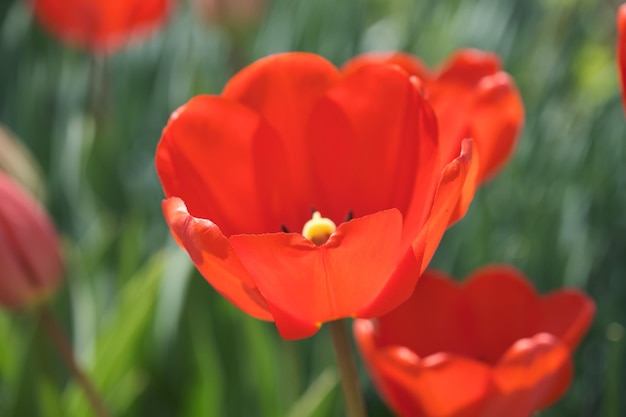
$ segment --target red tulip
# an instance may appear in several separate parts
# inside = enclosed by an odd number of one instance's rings
[[[19,186],[4,174],[0,172],[0,304],[9,309],[26,308],[44,299],[52,293],[61,280],[63,267],[57,235],[47,214],[38,203]]]
[[[162,25],[172,6],[174,0],[30,0],[36,16],[44,27],[64,42],[86,48],[96,53],[109,53],[115,51],[129,42],[149,35]]]
[[[465,283],[459,284],[443,274],[431,271],[425,272],[410,299],[394,311],[376,320],[356,320],[354,326],[357,343],[377,387],[390,406],[401,416],[420,417],[526,417],[556,401],[566,391],[572,376],[572,353],[589,326],[595,310],[593,301],[577,290],[562,290],[540,297],[520,273],[510,267],[494,266],[476,271]]]
[[[424,101],[415,82],[405,72],[387,65],[374,65],[344,75],[320,56],[303,53],[286,53],[265,58],[242,70],[231,79],[220,96],[198,96],[174,112],[165,128],[156,153],[156,167],[167,198],[163,205],[166,220],[177,242],[182,245],[204,277],[226,298],[253,317],[275,321],[281,336],[291,339],[313,335],[323,322],[349,317],[374,317],[390,310],[410,296],[420,272],[424,270],[450,221],[471,164],[471,141],[466,141],[457,158],[440,159],[435,117],[429,105]]]
[[[463,139],[470,137],[475,140],[475,154],[478,161],[477,172],[471,174],[472,180],[467,182],[462,201],[458,210],[461,214],[467,209],[477,183],[481,184],[496,174],[509,159],[514,149],[524,121],[524,110],[522,100],[511,77],[501,69],[500,61],[495,54],[469,49],[457,51],[438,71],[430,71],[417,57],[404,53],[370,53],[359,56],[348,62],[344,68],[347,73],[367,65],[385,63],[397,66],[420,79],[427,99],[434,108],[438,121],[442,156],[446,159],[453,158],[459,151]]]
[[[619,75],[622,94],[622,100],[625,111],[626,111],[626,4],[622,4],[618,9],[617,18],[618,35],[617,48],[617,58]]]

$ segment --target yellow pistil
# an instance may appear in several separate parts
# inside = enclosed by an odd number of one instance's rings
[[[336,230],[336,225],[330,218],[323,218],[319,212],[315,211],[312,216],[312,219],[306,222],[302,231],[302,235],[306,238],[312,241],[315,245],[319,246],[323,245]]]

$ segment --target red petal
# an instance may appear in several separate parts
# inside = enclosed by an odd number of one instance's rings
[[[490,400],[483,417],[526,417],[556,401],[566,390],[571,380],[572,374],[572,366],[568,347],[552,336],[546,333],[540,333],[531,338],[519,340],[507,351],[494,370],[494,380],[497,386],[498,393]]]
[[[476,187],[494,175],[508,161],[515,146],[523,123],[524,115],[523,103],[518,92],[509,76],[503,72],[498,73],[483,78],[476,88],[474,101],[471,109],[466,109],[467,134],[474,139],[478,161],[465,184],[462,197],[452,221],[453,222],[464,216],[474,195]],[[449,137],[442,140],[450,140]]]
[[[166,220],[174,237],[181,246],[187,251],[195,265],[207,281],[223,296],[239,308],[254,317],[265,320],[274,320],[268,310],[265,302],[232,248],[229,242],[214,223],[208,220],[193,217],[188,213],[187,208],[181,199],[174,197],[163,201],[163,209]]]
[[[461,50],[451,57],[435,80],[426,85],[427,98],[435,110],[439,124],[442,162],[447,163],[458,155],[461,145],[461,141],[469,137],[468,124],[472,116],[472,111],[477,93],[477,88],[482,79],[496,73],[500,67],[500,63],[496,55],[475,50]]]
[[[418,398],[425,415],[429,417],[477,417],[488,393],[491,389],[491,369],[483,363],[464,357],[451,354],[441,353],[423,359],[418,363],[417,372],[413,377],[412,391]],[[397,368],[398,371],[404,370],[405,377],[409,376],[406,368]],[[397,349],[393,354],[398,357]]]
[[[414,210],[428,213],[428,203],[438,179],[438,164],[436,122],[432,111],[406,73],[394,67],[383,65],[370,65],[350,74],[328,92],[315,109],[308,130],[311,147],[309,151],[314,161],[313,170],[322,199],[319,204],[323,211],[335,210],[329,213],[340,221],[349,209],[358,217],[392,207],[398,208],[402,214],[406,213],[413,193],[419,194],[422,204]]]
[[[236,233],[260,233],[279,230],[281,222],[265,215],[268,209],[262,199],[266,197],[259,194],[259,183],[263,178],[263,170],[257,169],[256,160],[271,152],[271,147],[263,151],[261,144],[273,141],[273,132],[256,114],[240,104],[218,97],[198,96],[176,111],[165,128],[156,152],[156,167],[167,197],[175,196],[182,199],[194,217],[213,219],[226,236]]]
[[[508,160],[515,146],[524,121],[524,110],[520,95],[509,75],[503,72],[499,72],[491,76],[483,78],[477,87],[476,97],[474,107],[468,116],[470,127],[470,135],[475,139],[477,151],[480,156],[480,164],[478,178],[481,183],[493,176]]]
[[[370,52],[358,56],[346,62],[342,68],[342,73],[348,74],[356,71],[363,67],[370,65],[385,64],[398,66],[410,75],[417,76],[423,82],[429,82],[432,77],[431,71],[427,67],[421,60],[414,56],[403,52]]]
[[[353,330],[355,341],[372,380],[382,398],[399,416],[406,416],[421,417],[423,414],[420,406],[411,392],[404,387],[400,382],[396,382],[394,377],[395,373],[394,361],[388,361],[389,357],[382,352],[386,351],[379,348],[375,337],[376,327],[375,320],[356,319],[353,324]],[[412,360],[415,356],[410,354]]]
[[[299,234],[236,235],[231,237],[231,242],[238,256],[254,280],[274,316],[278,329],[282,336],[289,339],[311,335],[319,323],[352,316],[378,294],[393,272],[396,265],[402,222],[401,214],[395,208],[341,224],[327,242],[319,248]],[[307,332],[301,329],[300,323],[308,323]]]
[[[540,305],[540,318],[535,332],[545,332],[553,335],[569,346],[571,350],[574,350],[590,326],[595,310],[594,302],[585,294],[577,290],[569,289],[571,290],[562,290],[551,294],[541,300]]]
[[[472,164],[471,151],[471,141],[467,140],[464,144],[463,152],[457,159],[446,166],[442,173],[438,188],[429,211],[425,211],[429,216],[420,223],[423,209],[418,206],[424,204],[425,200],[420,201],[418,192],[414,195],[407,215],[404,221],[401,247],[403,250],[410,241],[412,245],[399,260],[395,271],[376,297],[372,301],[357,312],[357,317],[370,318],[385,314],[405,301],[413,292],[419,277],[426,268],[436,249],[449,223],[455,207],[458,203],[466,176]]]
[[[472,140],[466,140],[463,144],[462,150],[460,155],[443,169],[440,182],[436,192],[429,218],[427,219],[427,223],[413,243],[413,249],[416,251],[424,244],[424,255],[420,273],[425,270],[433,255],[445,231],[450,223],[456,207],[462,194],[463,188],[472,165],[476,163],[472,156]]]
[[[427,270],[422,276],[416,286],[413,294],[407,301],[394,310],[378,319],[379,325],[377,340],[381,346],[390,345],[397,345],[407,347],[421,357],[425,357],[443,351],[472,356],[475,350],[472,345],[471,328],[467,305],[464,301],[462,291],[450,277],[434,271]],[[426,317],[437,317],[434,320],[423,319]]]
[[[311,209],[312,197],[311,158],[306,136],[310,120],[311,111],[321,97],[340,77],[338,70],[330,63],[317,55],[305,53],[285,53],[275,55],[258,60],[235,75],[225,87],[222,97],[238,101],[256,112],[278,133],[278,139],[282,142],[284,169],[280,176],[285,177],[287,172],[292,185],[290,190],[281,189],[281,193],[272,194],[289,199],[289,207],[293,207],[295,211],[305,210],[296,217],[282,219],[289,228],[295,230],[301,227]],[[282,205],[277,201],[276,206]]]
[[[617,39],[617,55],[618,71],[622,94],[622,98],[624,110],[626,111],[626,4],[624,4],[619,7],[617,15],[618,41]]]
[[[413,292],[420,276],[420,270],[422,263],[422,258],[424,249],[423,247],[416,251],[409,249],[401,259],[397,263],[397,267],[383,289],[379,293],[372,301],[372,302],[357,312],[355,316],[359,318],[372,318],[379,317],[389,312],[408,299]]]
[[[466,299],[470,306],[474,326],[473,331],[476,342],[477,351],[481,359],[488,363],[495,364],[506,350],[517,340],[521,337],[533,334],[535,314],[539,307],[539,299],[534,289],[526,280],[524,276],[511,267],[499,266],[494,266],[479,269],[469,277],[464,291]]]
[[[478,417],[484,401],[491,388],[491,369],[482,363],[455,355],[442,353],[421,359],[410,350],[403,347],[380,348],[375,342],[374,329],[370,321],[356,320],[354,327],[355,336],[359,347],[376,384],[385,398],[399,415],[407,417]]]

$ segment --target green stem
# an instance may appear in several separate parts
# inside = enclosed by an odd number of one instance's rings
[[[337,320],[329,323],[335,353],[340,373],[341,380],[346,408],[346,413],[348,417],[367,417],[366,410],[359,382],[357,369],[350,342],[348,331],[344,320]]]
[[[102,399],[89,379],[80,368],[76,361],[69,341],[66,335],[51,311],[44,306],[40,311],[40,319],[42,327],[46,332],[57,349],[62,360],[75,380],[76,380],[83,390],[94,412],[97,417],[112,417],[106,408]]]
[[[95,120],[98,127],[105,121],[107,116],[109,96],[109,85],[108,60],[106,55],[92,55],[90,60],[89,79],[89,99],[88,110]]]

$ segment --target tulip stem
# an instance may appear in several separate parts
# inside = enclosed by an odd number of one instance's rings
[[[108,102],[108,83],[109,79],[107,57],[105,56],[92,55],[90,63],[89,78],[89,111],[96,121],[97,125],[99,125],[104,122],[107,114]]]
[[[348,417],[366,417],[367,415],[363,397],[360,386],[356,364],[351,347],[349,334],[344,320],[337,320],[329,323],[336,358],[338,364],[346,408],[346,413]]]
[[[102,399],[85,373],[80,368],[75,359],[71,345],[65,333],[51,311],[44,306],[40,311],[40,318],[41,324],[55,346],[62,360],[74,378],[82,388],[93,411],[97,417],[111,417]]]

